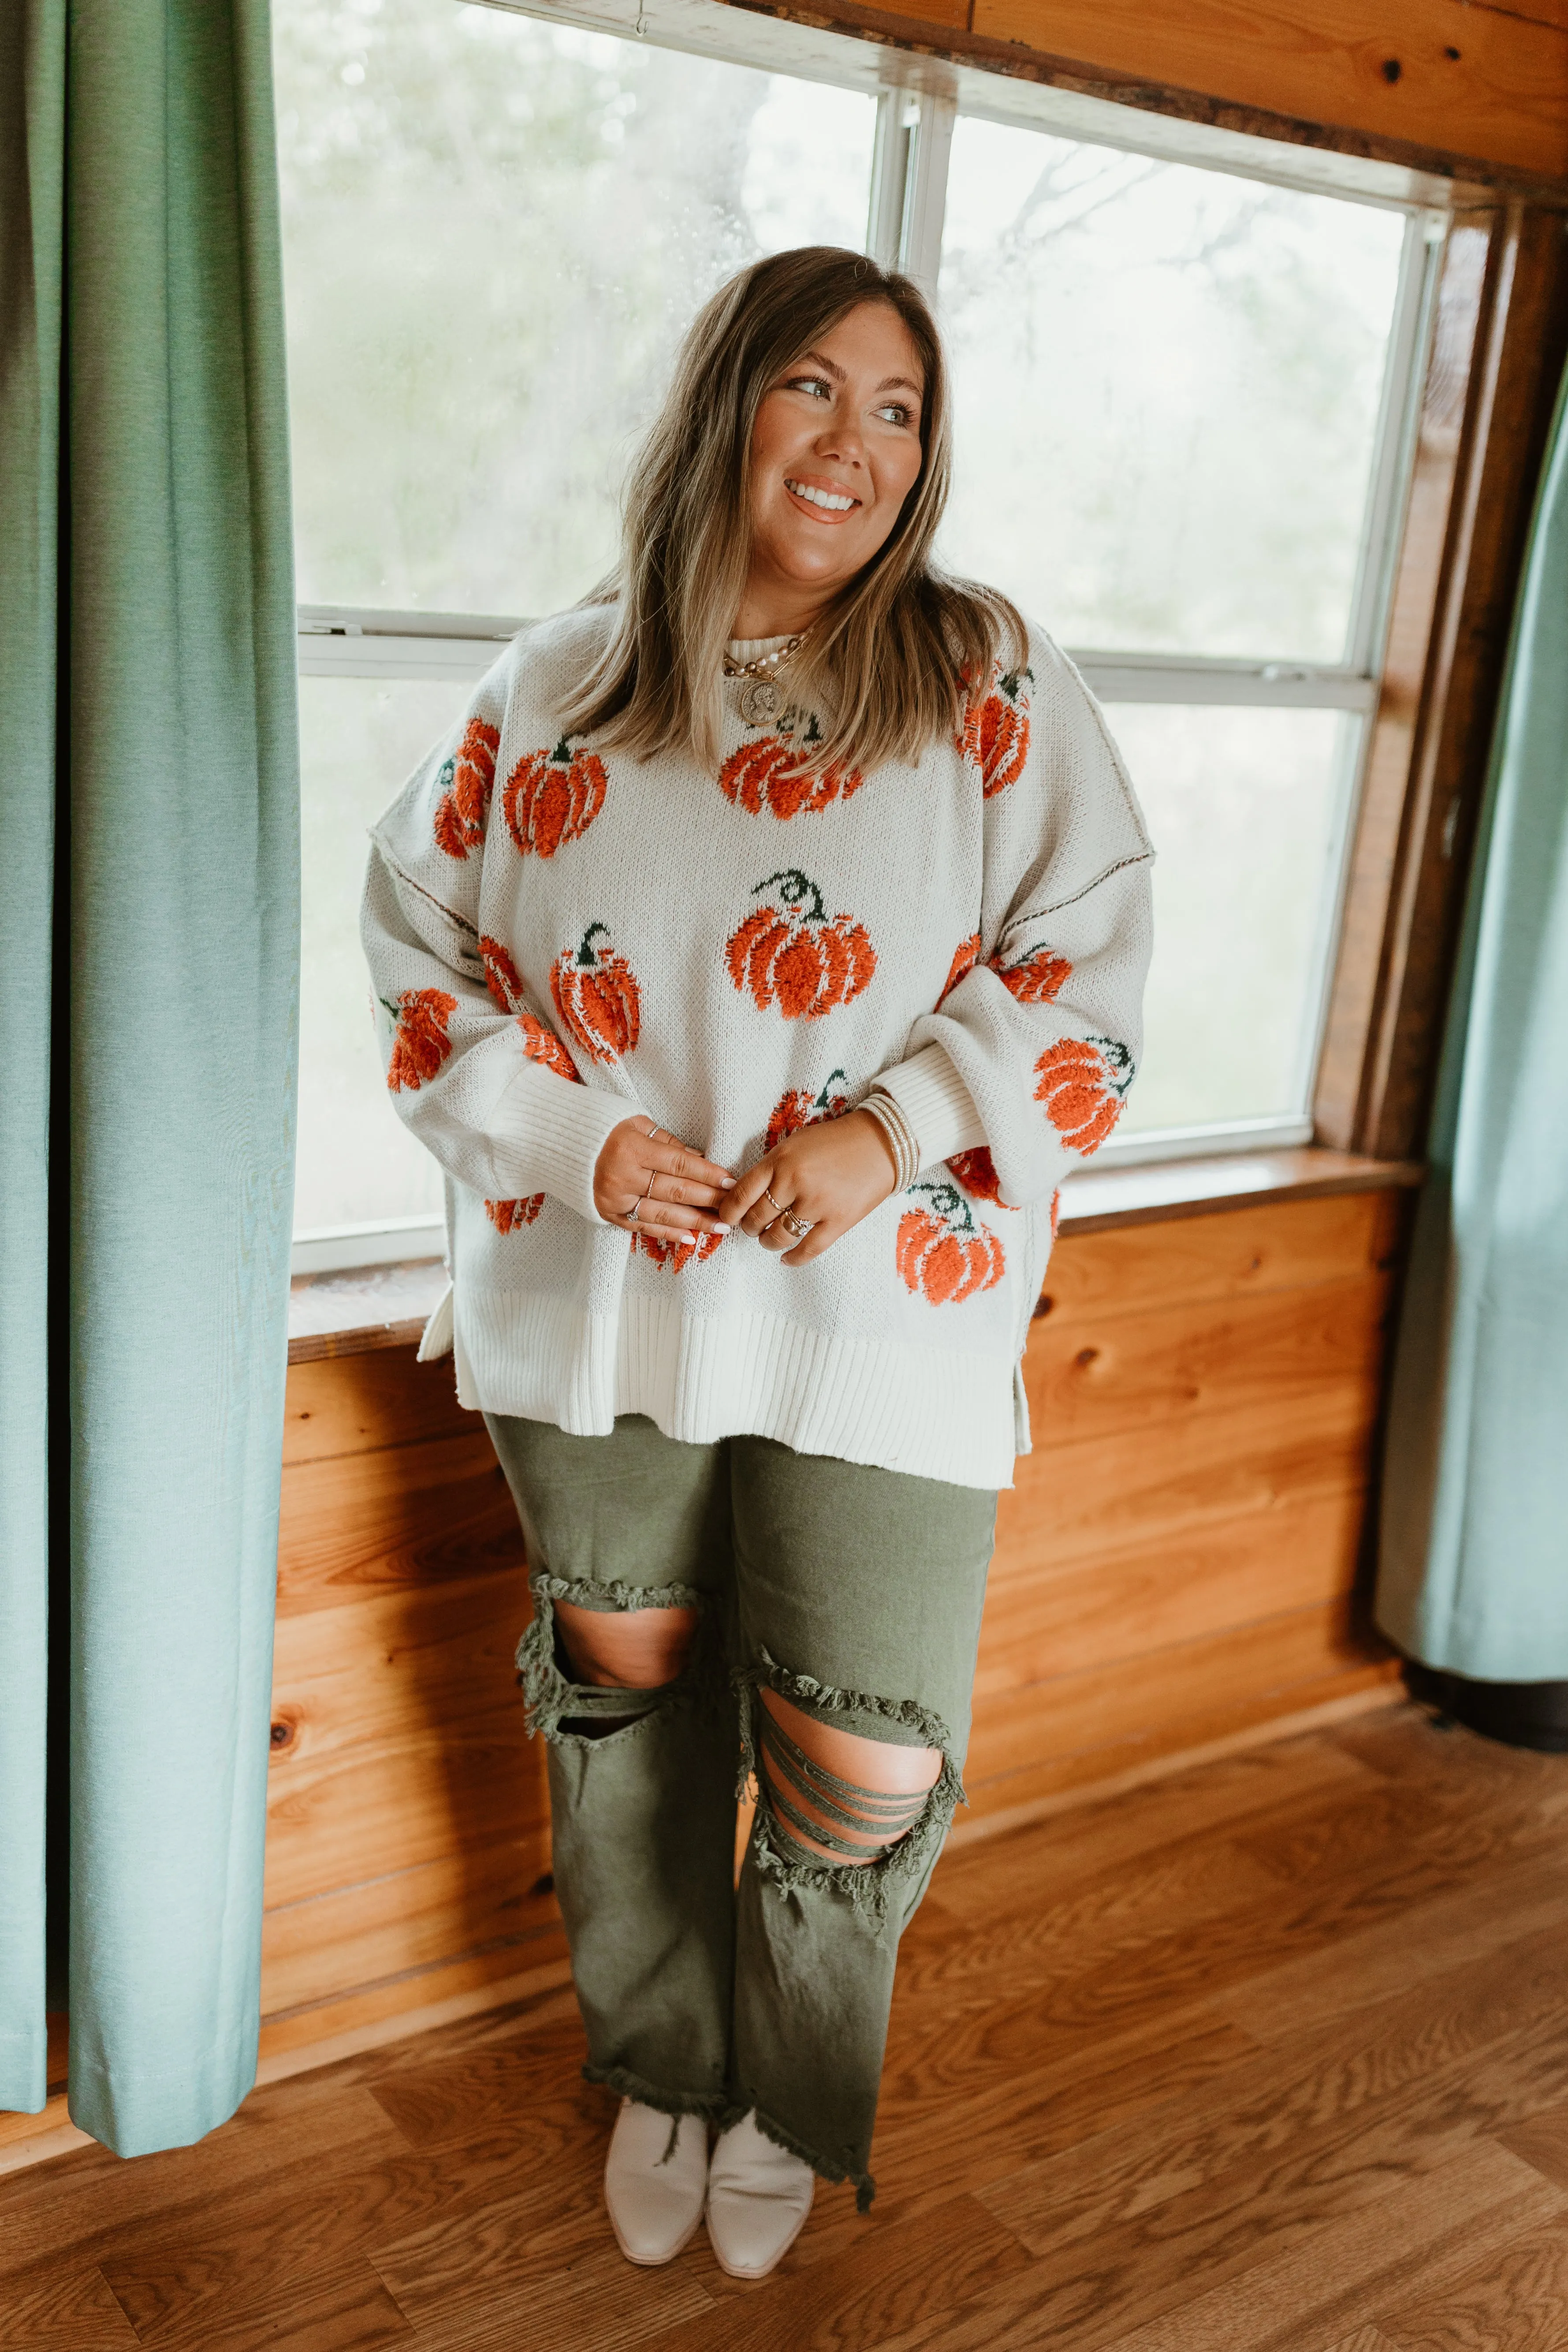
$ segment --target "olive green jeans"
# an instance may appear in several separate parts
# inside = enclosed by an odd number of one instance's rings
[[[994,1535],[995,1494],[736,1437],[702,1446],[668,1439],[644,1416],[623,1416],[610,1436],[581,1438],[530,1419],[485,1416],[526,1534],[534,1612],[517,1657],[532,1727],[548,1740],[555,1875],[590,2051],[586,2075],[667,2113],[700,2113],[724,2124],[753,2109],[767,2136],[869,2201],[871,2141],[899,1937],[922,1895],[961,1792],[982,1601]],[[696,1609],[697,1632],[677,1679],[649,1691],[575,1683],[552,1616],[562,1601],[590,1610]],[[765,1685],[803,1713],[864,1738],[941,1751],[941,1775],[923,1801],[878,1801],[812,1764],[756,1700]],[[838,1817],[863,1828],[867,1807],[900,1829],[876,1861],[837,1863],[809,1850],[794,1832]],[[737,1792],[755,1772],[759,1801],[736,1887]],[[757,1773],[756,1740],[766,1732],[765,1769]]]

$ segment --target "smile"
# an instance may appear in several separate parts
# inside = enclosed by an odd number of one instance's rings
[[[786,477],[784,485],[794,496],[832,513],[847,513],[861,502],[849,494],[833,492],[805,484]]]

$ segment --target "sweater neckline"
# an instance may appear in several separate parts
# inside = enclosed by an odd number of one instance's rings
[[[738,662],[749,662],[766,656],[790,642],[790,632],[783,635],[754,640],[731,640],[726,648],[729,659]]]

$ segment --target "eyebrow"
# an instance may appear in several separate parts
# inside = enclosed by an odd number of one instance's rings
[[[846,372],[819,351],[809,350],[802,355],[803,361],[812,361],[840,383],[846,381]],[[902,389],[913,394],[917,400],[923,399],[923,390],[910,379],[896,375],[884,380],[878,389],[879,394],[896,389]]]

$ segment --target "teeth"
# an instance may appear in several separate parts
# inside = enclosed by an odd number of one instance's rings
[[[858,502],[852,496],[837,495],[813,487],[809,487],[786,478],[786,486],[797,497],[832,511],[846,512],[851,509]]]

